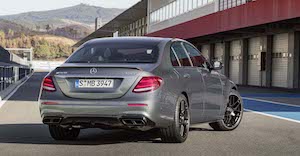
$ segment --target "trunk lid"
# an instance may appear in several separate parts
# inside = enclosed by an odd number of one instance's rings
[[[69,97],[83,99],[108,99],[119,98],[126,94],[129,90],[135,83],[139,77],[143,73],[143,69],[150,70],[149,66],[145,65],[136,66],[132,65],[87,65],[79,65],[70,64],[64,65],[56,69],[55,73],[54,78],[58,86],[65,95]],[[87,87],[79,88],[78,85],[78,80],[83,81],[88,80],[92,81],[97,80],[113,80],[113,86],[106,88],[85,88]]]

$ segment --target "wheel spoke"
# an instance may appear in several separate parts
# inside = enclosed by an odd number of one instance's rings
[[[182,124],[180,127],[180,132],[181,136],[184,136],[184,128],[185,128]]]
[[[236,104],[232,109],[235,111],[239,111],[240,113],[241,109],[241,101],[239,99],[236,103]]]
[[[231,97],[230,95],[229,100],[228,106],[231,107],[232,101],[232,95]]]
[[[189,121],[188,120],[184,120],[183,123],[183,125],[187,126],[189,123]]]
[[[181,104],[181,111],[184,111],[185,109],[185,101],[182,101]]]
[[[189,110],[187,102],[184,100],[182,100],[179,104],[179,118],[178,116],[179,120],[179,126],[178,124],[179,131],[181,136],[184,137],[186,134],[188,130],[189,124]]]

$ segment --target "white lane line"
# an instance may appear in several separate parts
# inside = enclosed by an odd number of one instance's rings
[[[283,105],[293,107],[300,107],[300,105],[296,105],[285,103],[272,101],[259,99],[253,98],[242,97],[242,99],[250,100],[262,102],[270,103],[279,105]]]
[[[287,118],[273,115],[260,112],[247,109],[243,109],[249,112],[261,115],[275,118],[284,120],[297,123],[300,123],[300,121]]]
[[[7,101],[7,100],[11,98],[11,96],[15,94],[16,91],[17,93],[17,91],[22,85],[28,81],[33,74],[31,74],[31,76],[30,74],[28,78],[27,76],[27,79],[20,84],[6,97],[1,101],[0,102],[0,110],[1,108]]]

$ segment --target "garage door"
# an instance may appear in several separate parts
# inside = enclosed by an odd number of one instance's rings
[[[277,87],[288,87],[288,33],[283,33],[285,34],[280,34],[274,35],[273,43],[273,47],[272,62],[273,60],[272,67],[272,86]]]
[[[214,59],[215,57],[214,61],[219,61],[223,63],[224,63],[223,58],[224,52],[223,43],[216,43],[215,46],[215,50]],[[221,71],[222,74],[224,74],[224,67]]]
[[[260,78],[259,61],[259,57],[261,42],[261,38],[259,37],[255,37],[257,38],[253,38],[249,39],[249,43],[248,66],[248,85],[255,86],[261,86]]]
[[[239,40],[235,40],[237,41],[232,41],[230,44],[230,54],[229,71],[229,78],[234,82],[237,84],[240,84],[239,79],[239,72],[240,66],[239,68],[240,62],[241,50],[241,41]]]
[[[214,58],[215,56],[215,61],[221,61],[223,64],[223,57],[224,51],[223,44],[221,43],[216,43],[215,46],[215,53]]]
[[[210,45],[202,45],[201,50],[203,56],[207,59],[209,59],[209,55]]]

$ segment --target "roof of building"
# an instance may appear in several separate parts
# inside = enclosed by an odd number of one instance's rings
[[[14,66],[23,67],[27,67],[29,66],[22,65],[16,62],[11,61],[11,57],[12,53],[11,53],[2,47],[0,45],[0,67],[5,67]],[[16,55],[15,55],[15,57],[20,57]]]
[[[128,25],[135,22],[138,19],[140,19],[146,16],[147,16],[147,0],[142,0],[130,8],[126,10],[122,13],[106,24],[88,36],[76,43],[73,47],[78,47],[87,41],[88,41],[95,38],[110,37],[112,37],[114,32],[118,31],[121,27]]]

